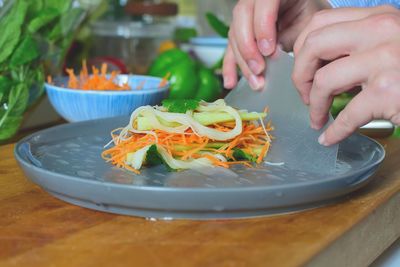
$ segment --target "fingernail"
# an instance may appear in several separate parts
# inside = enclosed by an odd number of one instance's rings
[[[258,80],[256,75],[251,75],[249,80],[250,86],[253,88],[251,89],[258,90],[261,88],[261,84],[260,84],[259,80]]]
[[[318,140],[319,144],[323,145],[324,146],[328,146],[328,143],[327,145],[326,140],[325,133],[323,133],[319,136]]]
[[[224,77],[223,80],[224,84],[224,88],[229,88],[230,84],[230,80],[229,77]]]
[[[256,75],[260,73],[261,71],[260,67],[262,67],[254,60],[249,60],[247,63],[249,67],[253,74],[257,74]]]
[[[259,48],[261,52],[264,56],[268,56],[272,51],[272,46],[270,42],[266,39],[263,39],[259,41]]]

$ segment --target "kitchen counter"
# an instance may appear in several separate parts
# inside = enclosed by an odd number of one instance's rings
[[[0,266],[126,266],[298,266],[302,265],[315,266],[366,266],[376,258],[400,236],[400,139],[388,139],[383,141],[387,151],[386,159],[371,183],[339,203],[324,207],[299,213],[270,217],[234,220],[192,221],[181,220],[169,221],[156,221],[104,213],[90,210],[71,205],[58,200],[27,180],[18,166],[13,156],[13,145],[0,146],[0,241]]]

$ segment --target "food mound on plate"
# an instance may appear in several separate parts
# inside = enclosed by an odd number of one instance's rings
[[[118,167],[127,169],[136,173],[144,166],[163,164],[171,170],[193,169],[203,167],[218,166],[228,168],[234,164],[242,164],[251,168],[253,163],[261,163],[267,154],[271,143],[271,138],[269,133],[272,129],[270,122],[265,125],[263,121],[267,115],[266,111],[262,113],[252,112],[245,110],[238,110],[227,105],[222,98],[212,103],[190,99],[173,100],[167,99],[162,102],[162,106],[143,106],[136,109],[131,115],[129,123],[126,127],[116,129],[111,132],[113,146],[102,152],[102,157],[107,161]]]

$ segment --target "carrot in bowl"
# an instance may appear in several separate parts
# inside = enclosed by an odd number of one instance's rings
[[[65,69],[69,77],[67,88],[86,90],[110,91],[112,90],[114,91],[131,90],[131,87],[126,83],[120,85],[115,82],[115,80],[119,72],[113,70],[109,75],[107,72],[108,67],[107,64],[103,63],[100,70],[94,66],[92,66],[92,74],[89,73],[86,61],[85,59],[82,64],[82,68],[78,76],[76,76],[73,69]],[[52,76],[47,78],[49,84],[53,84]]]

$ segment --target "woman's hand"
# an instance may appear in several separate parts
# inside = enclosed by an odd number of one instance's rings
[[[263,87],[264,83],[264,78],[260,75],[265,69],[265,62],[263,56],[271,55],[275,50],[277,42],[281,44],[285,50],[292,50],[294,42],[301,31],[307,24],[311,18],[313,14],[322,9],[330,7],[326,0],[240,0],[233,10],[233,19],[229,33],[229,43],[224,60],[223,72],[224,80],[224,86],[227,88],[233,88],[237,82],[237,71],[236,67],[238,64],[243,74],[248,80],[253,89],[259,89]]]
[[[361,126],[375,119],[389,119],[395,124],[400,124],[400,11],[390,6],[382,6],[374,8],[353,8],[325,10],[317,13],[299,36],[294,46],[295,58],[295,65],[293,75],[293,80],[305,103],[309,104],[310,110],[311,126],[316,129],[322,128],[328,120],[328,113],[334,96],[358,86],[362,86],[362,91],[356,95],[336,119],[319,138],[320,143],[328,146],[343,140]]]

